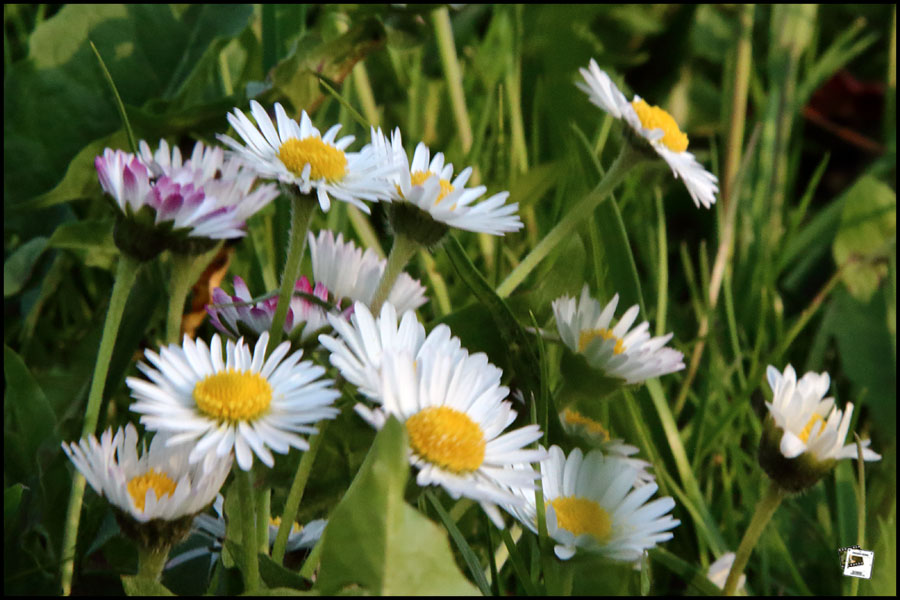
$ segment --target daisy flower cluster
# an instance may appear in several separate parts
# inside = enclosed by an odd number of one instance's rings
[[[586,283],[577,298],[563,294],[540,309],[555,322],[558,338],[538,328],[534,334],[559,343],[561,377],[553,378],[547,432],[530,420],[533,397],[520,412],[510,399],[511,379],[482,352],[470,352],[444,322],[427,329],[415,312],[429,301],[426,286],[403,270],[415,251],[435,248],[451,228],[503,237],[524,227],[507,190],[489,195],[470,165],[457,172],[442,154],[419,142],[409,158],[398,127],[388,135],[371,127],[368,143],[353,151],[354,135],[340,136],[341,124],[320,131],[304,109],[296,121],[277,101],[271,110],[251,99],[248,114],[237,107],[225,117],[233,132],[216,136],[225,148],[196,143],[188,157],[162,139],[155,150],[142,140],[135,154],[108,148],[94,160],[101,188],[114,200],[118,218],[115,240],[124,253],[146,262],[164,250],[191,256],[219,241],[245,237],[247,222],[283,192],[309,212],[292,212],[291,239],[279,290],[250,289],[255,277],[232,276],[231,293],[216,285],[205,310],[216,333],[205,338],[171,335],[165,344],[146,349],[125,383],[133,400],[129,408],[146,431],[142,440],[134,424],[101,433],[61,447],[92,488],[112,504],[122,526],[145,549],[164,553],[192,530],[210,539],[208,546],[177,556],[170,567],[207,554],[215,562],[226,542],[223,485],[233,471],[245,513],[252,501],[250,469],[274,468],[277,454],[311,450],[309,437],[322,431],[321,424],[338,416],[336,379],[352,388],[347,414],[380,431],[392,416],[402,423],[408,440],[408,461],[417,485],[476,502],[498,529],[519,521],[525,530],[553,539],[555,558],[565,561],[580,553],[633,564],[648,550],[671,539],[679,522],[672,497],[657,497],[659,467],[639,457],[641,449],[610,433],[608,413],[597,408],[617,393],[631,401],[629,389],[685,369],[684,357],[671,333],[654,337],[637,304],[619,312],[619,294],[595,299]],[[857,446],[846,444],[854,404],[840,410],[826,394],[831,381],[827,373],[798,376],[789,364],[783,372],[770,365],[766,375],[773,394],[760,448],[760,463],[782,489],[797,492],[815,483],[840,459],[857,457]],[[578,85],[592,103],[625,124],[626,148],[666,162],[698,207],[710,208],[716,201],[718,180],[688,151],[689,139],[667,112],[635,95],[630,102],[592,58]],[[330,211],[334,199],[370,214],[369,203],[383,202],[394,241],[388,259],[331,229],[308,231],[315,207]],[[323,534],[327,521],[315,520],[288,535],[287,550],[312,548]],[[709,579],[722,588],[731,570],[733,582],[747,560],[728,552],[710,567]],[[259,584],[258,543],[246,543],[243,568],[247,590]],[[282,544],[297,505],[270,521],[269,544]],[[243,515],[243,540],[256,539],[255,526],[270,515]],[[565,394],[569,372],[584,375],[575,400]],[[309,271],[301,275],[304,247],[309,246]],[[864,441],[863,459],[881,459]],[[201,514],[213,501],[216,516]]]

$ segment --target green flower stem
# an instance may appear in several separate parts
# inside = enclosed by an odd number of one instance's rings
[[[267,350],[268,355],[281,341],[284,334],[283,328],[295,284],[300,275],[301,260],[305,250],[308,229],[314,212],[318,204],[314,196],[295,193],[292,196],[292,209],[290,237],[287,257],[282,275],[279,297],[270,332],[270,339]]]
[[[269,555],[269,539],[268,535],[271,510],[271,489],[267,486],[265,486],[257,491],[255,500],[256,506],[256,530],[258,551],[263,554]]]
[[[238,485],[238,491],[240,499],[242,531],[242,545],[244,556],[243,574],[245,587],[245,593],[257,590],[260,586],[259,567],[257,553],[255,518],[255,509],[250,471],[243,471],[236,464],[234,470]]]
[[[82,438],[94,433],[97,425],[105,384],[118,330],[130,290],[136,277],[141,262],[123,252],[120,256],[100,343],[87,403],[82,431]],[[63,535],[60,571],[61,588],[64,595],[70,594],[73,575],[77,536],[82,502],[86,483],[82,474],[76,470],[73,478]]]
[[[583,198],[579,203],[569,209],[563,218],[531,251],[512,271],[496,289],[496,293],[502,298],[508,297],[536,266],[560,243],[569,236],[574,229],[585,222],[586,216],[592,213],[611,193],[616,186],[633,167],[647,158],[640,151],[627,142],[622,148],[619,155],[594,190]]]
[[[302,456],[286,500],[281,520],[272,551],[272,557],[278,564],[282,563],[286,550],[287,541],[298,511],[311,470],[313,464],[328,425],[329,421],[321,421],[318,426],[319,431],[309,438],[309,448]]]
[[[387,260],[387,264],[378,288],[374,296],[371,307],[372,313],[377,317],[384,302],[388,298],[389,294],[401,272],[419,247],[418,243],[403,233],[397,232],[394,238],[394,242]]]
[[[765,494],[758,503],[754,514],[737,551],[735,559],[725,584],[724,595],[728,596],[735,594],[739,578],[743,572],[750,555],[767,523],[768,523],[784,497],[786,493],[773,481],[769,479],[769,486]]]
[[[155,581],[160,581],[162,572],[169,554],[170,546],[166,546],[163,548],[154,549],[148,548],[138,544],[138,577],[146,578]]]
[[[184,306],[187,295],[193,285],[217,254],[222,246],[221,242],[208,251],[198,255],[186,254],[171,252],[172,267],[169,303],[167,318],[166,340],[167,344],[178,344],[180,341],[181,325],[184,312]]]

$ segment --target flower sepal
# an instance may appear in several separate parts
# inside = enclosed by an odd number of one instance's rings
[[[582,399],[592,403],[610,398],[627,386],[627,379],[609,376],[591,366],[583,354],[574,352],[567,347],[563,346],[560,367],[561,378],[563,382],[562,386],[557,396],[557,406],[560,411]]]
[[[117,523],[124,534],[143,548],[155,552],[167,551],[171,547],[187,538],[190,533],[194,519],[198,513],[185,515],[174,520],[154,519],[145,522],[141,522],[135,519],[128,513],[112,505],[113,510]]]
[[[392,202],[388,208],[389,219],[392,230],[397,234],[404,235],[426,248],[433,251],[444,237],[449,229],[447,225],[435,219],[427,212],[408,202]]]
[[[817,460],[814,454],[810,452],[804,452],[794,458],[788,458],[781,452],[781,441],[785,431],[777,426],[773,417],[769,415],[764,422],[762,436],[760,441],[758,458],[761,466],[768,476],[783,490],[790,493],[800,493],[811,487],[832,470],[836,463],[836,459]]]
[[[145,205],[135,214],[128,211],[127,217],[120,211],[118,212],[113,234],[115,245],[123,252],[142,262],[152,260],[168,247],[167,242],[167,237],[155,223],[155,211],[150,207]]]

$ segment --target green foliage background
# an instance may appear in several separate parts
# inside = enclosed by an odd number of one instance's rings
[[[4,593],[57,593],[63,513],[73,471],[59,444],[77,438],[118,253],[112,241],[113,213],[98,184],[92,161],[106,147],[128,148],[116,106],[88,41],[93,41],[114,78],[137,138],[189,146],[227,130],[226,112],[255,98],[267,106],[276,100],[365,140],[369,124],[401,128],[408,146],[422,139],[459,167],[472,164],[490,193],[509,189],[527,227],[499,239],[463,232],[446,248],[414,259],[409,270],[427,285],[431,300],[419,312],[427,328],[445,321],[471,351],[485,351],[513,385],[545,387],[540,403],[559,385],[559,346],[538,347],[529,327],[555,330],[549,302],[589,282],[595,298],[620,293],[623,307],[638,303],[657,334],[672,331],[687,364],[698,343],[705,346],[694,378],[687,370],[586,409],[653,462],[662,494],[675,497],[676,536],[650,555],[650,580],[606,562],[575,561],[574,593],[709,593],[702,576],[710,562],[739,543],[765,479],[754,458],[768,389],[762,380],[766,364],[829,372],[836,402],[855,404],[854,428],[884,459],[866,466],[866,547],[876,552],[873,580],[860,582],[861,593],[896,594],[896,548],[896,9],[891,6],[465,6],[450,12],[470,134],[453,103],[433,6],[69,5],[4,5]],[[664,165],[635,173],[513,289],[503,288],[507,275],[597,181],[622,144],[620,128],[572,85],[592,56],[629,91],[666,108],[691,138],[691,150],[729,189],[712,210],[697,210]],[[851,589],[837,567],[837,548],[858,543],[855,462],[843,461],[824,482],[782,504],[748,564],[748,589],[761,594],[841,594]],[[321,516],[350,519],[365,493],[401,506],[402,535],[414,540],[439,514],[419,495],[418,512],[401,499],[414,501],[419,490],[405,486],[402,431],[386,430],[368,455],[375,433],[352,413],[349,389],[342,414],[329,430],[301,507],[301,522]],[[143,269],[130,295],[108,377],[100,429],[133,419],[123,382],[143,348],[157,346],[164,333],[168,264],[165,257]],[[107,503],[88,491],[81,523],[74,592],[95,594],[147,591],[118,576],[134,572],[135,552],[120,535]],[[286,248],[287,207],[278,201],[251,222],[229,268],[256,290],[276,288]],[[378,206],[370,222],[338,203],[312,225],[340,230],[383,254],[391,242]],[[491,582],[503,594],[534,591],[538,545],[526,532]],[[463,500],[448,512],[484,570],[503,543],[488,528],[477,506]],[[240,592],[240,577],[223,560],[206,580],[195,567],[167,572],[162,582],[175,593]],[[407,552],[390,553],[389,578],[355,582],[370,593],[397,591],[385,582],[421,567]],[[449,548],[432,549],[450,584],[474,591],[468,557],[454,545],[457,568],[445,561]],[[344,550],[332,540],[324,547],[321,592],[337,591],[346,583],[347,569],[325,559]],[[275,461],[273,508],[280,506],[300,456],[296,452]],[[301,586],[290,562],[262,573],[273,588]],[[730,227],[734,233],[715,295],[717,253]],[[359,535],[359,556],[381,551],[371,535]],[[732,109],[742,81],[746,84],[746,118]],[[460,251],[484,276],[476,284],[460,261]],[[741,40],[752,49],[749,67],[737,60]]]

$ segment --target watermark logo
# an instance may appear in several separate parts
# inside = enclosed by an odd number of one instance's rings
[[[867,550],[862,550],[857,544],[849,547],[839,548],[838,552],[841,558],[841,568],[844,575],[847,576],[869,579],[871,574],[874,552]]]

